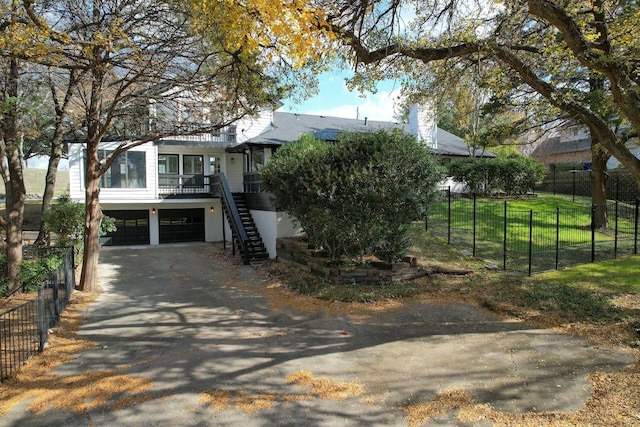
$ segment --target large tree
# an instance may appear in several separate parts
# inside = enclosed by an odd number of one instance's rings
[[[83,290],[93,290],[97,284],[98,236],[102,215],[99,203],[100,178],[123,152],[133,147],[170,135],[201,133],[222,128],[280,97],[284,79],[277,79],[299,69],[301,64],[315,59],[310,53],[317,45],[316,40],[291,31],[292,27],[302,29],[324,27],[311,8],[305,7],[297,1],[269,4],[260,1],[236,2],[177,2],[161,0],[97,0],[86,2],[67,0],[52,3],[23,0],[22,5],[31,26],[39,30],[35,36],[49,51],[35,58],[26,50],[24,57],[42,64],[75,71],[80,77],[76,92],[84,113],[85,179],[85,223],[83,265],[80,286]],[[155,126],[148,128],[144,134],[130,132],[132,123],[148,120],[148,115],[136,116],[151,100],[157,105],[176,97],[179,93],[169,88],[179,88],[181,96],[191,96],[201,112],[210,111],[209,117],[198,126],[181,126],[194,119],[183,118],[183,123],[176,122],[177,116],[168,116],[165,124],[161,117],[155,119]],[[104,159],[99,158],[99,147],[104,138],[117,132],[120,144]]]
[[[597,76],[603,83],[597,92],[612,102],[606,104],[627,121],[636,134],[640,127],[640,50],[638,46],[640,12],[637,3],[625,0],[613,1],[596,0],[558,3],[548,0],[509,1],[472,4],[454,0],[418,2],[360,0],[345,2],[332,16],[333,28],[347,44],[361,70],[411,69],[417,65],[444,62],[451,64],[450,69],[455,72],[454,64],[474,64],[481,62],[494,71],[488,78],[492,85],[530,90],[561,112],[585,125],[598,145],[626,166],[640,184],[640,161],[625,146],[626,139],[615,133],[603,104],[595,104],[588,79]],[[368,71],[372,76],[380,72]]]

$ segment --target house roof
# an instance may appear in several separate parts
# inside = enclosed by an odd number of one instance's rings
[[[409,133],[409,124],[371,120],[351,119],[327,116],[281,112],[274,112],[272,129],[234,147],[230,147],[227,151],[242,151],[248,146],[257,146],[272,147],[295,141],[305,134],[309,134],[323,140],[336,141],[339,132],[374,132],[380,130],[391,131],[395,129],[400,129],[405,132]],[[460,138],[448,132],[437,128],[437,146],[433,151],[438,154],[456,156],[469,156],[467,144]],[[493,153],[484,153],[485,156],[494,157]],[[481,150],[476,153],[481,156]]]
[[[567,153],[583,151],[591,151],[591,140],[588,138],[584,138],[573,140],[562,140],[558,137],[553,138],[550,138],[544,141],[533,151],[532,156],[542,156],[546,155]]]

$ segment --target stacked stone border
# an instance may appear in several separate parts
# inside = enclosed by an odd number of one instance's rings
[[[405,257],[402,262],[393,263],[377,262],[371,262],[365,267],[338,268],[331,265],[323,250],[309,249],[306,240],[294,237],[277,239],[276,246],[278,260],[306,271],[334,284],[347,284],[351,283],[370,284],[379,284],[401,282],[424,276],[428,273],[419,267],[418,268],[416,257],[410,255]]]

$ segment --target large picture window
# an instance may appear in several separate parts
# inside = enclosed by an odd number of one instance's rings
[[[146,160],[144,152],[132,151],[126,151],[117,157],[112,165],[101,178],[100,183],[101,188],[146,188]],[[106,158],[112,151],[99,150],[98,155],[100,160]]]

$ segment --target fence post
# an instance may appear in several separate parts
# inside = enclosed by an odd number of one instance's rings
[[[507,266],[507,202],[505,199],[504,204],[504,212],[503,233],[503,270],[506,270]]]
[[[41,352],[44,350],[44,346],[46,339],[45,334],[47,325],[45,325],[45,305],[43,293],[43,288],[41,285],[38,289],[37,306],[37,310],[38,322],[37,320],[38,330],[39,344],[38,351]]]
[[[556,269],[557,271],[560,257],[560,208],[556,206]]]
[[[529,254],[528,259],[528,276],[531,276],[532,272],[532,241],[533,231],[532,233],[533,227],[533,211],[531,208],[529,218],[529,246],[528,250]]]
[[[473,195],[473,213],[472,217],[473,237],[472,251],[474,258],[476,255],[476,217],[477,197],[475,193]]]
[[[59,285],[58,276],[57,272],[54,272],[53,277],[50,277],[51,281],[52,289],[52,293],[54,313],[54,318],[56,322],[59,320],[60,312],[59,289]]]
[[[451,186],[449,186],[448,189],[448,212],[447,225],[447,240],[448,244],[451,244]]]
[[[596,212],[597,206],[594,204],[592,204],[591,215],[591,262],[593,263],[595,260],[595,222]]]
[[[640,198],[636,198],[635,209],[635,214],[634,235],[634,254],[638,254],[638,228],[639,218],[640,202]]]
[[[614,242],[614,258],[617,258],[618,238],[618,228],[619,222],[618,224],[619,214],[619,202],[617,199],[615,202],[615,221]]]

